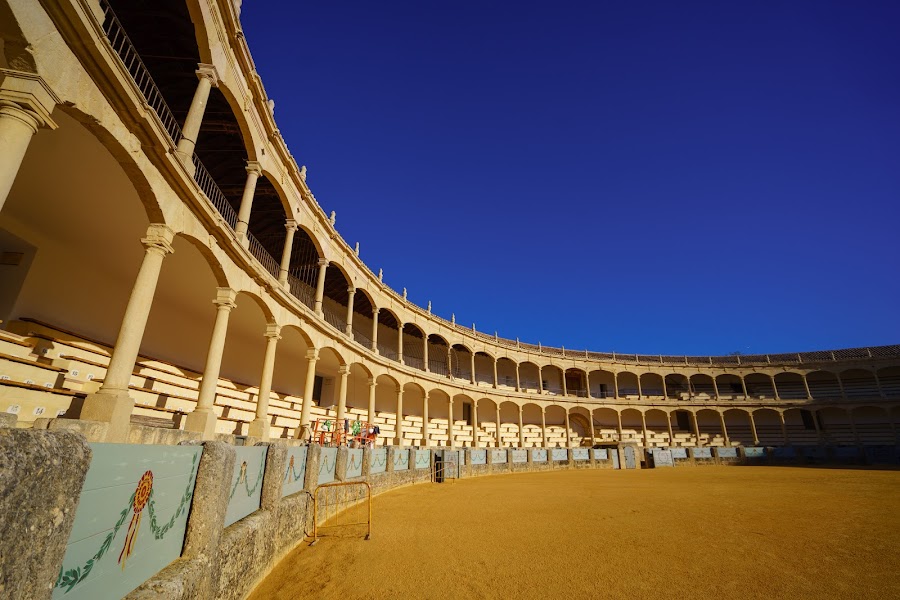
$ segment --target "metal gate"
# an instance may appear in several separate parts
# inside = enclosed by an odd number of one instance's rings
[[[636,462],[635,451],[632,446],[625,446],[624,450],[625,460],[625,469],[636,469]]]
[[[613,467],[615,469],[619,469],[621,468],[618,448],[611,448],[609,451],[612,457]]]
[[[454,481],[460,478],[459,455],[457,451],[446,450],[442,452],[435,452],[435,457],[432,474],[432,481],[436,483],[443,483],[449,481]]]
[[[318,541],[321,530],[327,529],[365,525],[366,529],[365,540],[371,539],[372,505],[371,486],[366,481],[342,482],[330,483],[317,486],[312,495],[313,499],[313,540],[310,547]]]

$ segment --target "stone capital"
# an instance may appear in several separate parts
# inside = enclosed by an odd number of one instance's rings
[[[146,235],[141,241],[147,250],[155,249],[162,252],[164,256],[175,251],[172,245],[175,236],[175,232],[171,228],[164,224],[151,224],[148,229]]]
[[[280,340],[281,338],[280,334],[281,326],[276,324],[267,324],[266,330],[264,336],[270,339]]]
[[[262,171],[260,163],[256,161],[247,161],[247,165],[246,165],[245,169],[248,174],[252,174],[258,177],[262,175]]]
[[[341,376],[345,376],[349,375],[350,371],[350,366],[348,365],[342,365],[338,368],[338,372]]]
[[[356,288],[352,287],[348,287],[347,291],[349,295],[353,296],[356,292]]]
[[[307,350],[306,355],[307,360],[314,361],[318,360],[318,349],[314,348],[311,348]]]
[[[317,263],[319,267],[326,267],[328,266],[330,262],[329,260],[324,258],[320,258]]]
[[[292,219],[287,219],[285,223],[285,227],[288,232],[292,233],[296,231],[298,227],[298,222]]]
[[[28,120],[36,121],[36,127],[57,128],[57,124],[51,119],[50,115],[60,100],[39,75],[7,69],[0,69],[0,104],[3,108],[3,114],[17,117],[34,127]],[[22,116],[11,112],[17,109],[22,112]]]
[[[372,377],[369,377],[367,381],[369,386],[373,388],[376,384],[376,379]]]
[[[235,290],[225,287],[218,287],[216,297],[213,301],[214,304],[221,309],[231,310],[237,306],[235,301],[237,293]]]
[[[213,87],[218,87],[220,78],[215,65],[200,63],[197,70],[195,72],[199,80],[200,79],[207,79]]]

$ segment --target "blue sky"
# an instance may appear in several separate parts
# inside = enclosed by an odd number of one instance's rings
[[[900,343],[900,207],[900,35],[900,3],[890,2],[645,2],[244,2],[241,21],[269,97],[276,101],[276,121],[297,161],[308,168],[308,183],[325,211],[337,211],[337,229],[351,246],[359,240],[363,259],[395,289],[408,288],[410,300],[484,331],[535,343],[616,352],[711,354],[791,351]]]

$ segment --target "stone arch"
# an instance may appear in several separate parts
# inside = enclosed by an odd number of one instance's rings
[[[527,402],[522,406],[523,414],[523,426],[526,447],[542,447],[543,443],[541,427],[541,406],[532,402]]]
[[[648,447],[668,447],[674,445],[674,441],[670,435],[670,420],[671,416],[669,412],[661,408],[649,408],[644,413],[644,417],[648,431]]]
[[[524,361],[519,364],[520,386],[520,390],[524,392],[538,392],[540,389],[540,368],[535,362],[529,361]]]
[[[8,3],[4,2],[0,4],[0,38],[3,51],[0,55],[0,68],[4,68],[14,70],[31,73],[38,73],[34,58],[30,51],[31,46],[21,29],[14,13]]]
[[[611,398],[616,396],[616,386],[613,372],[601,369],[595,369],[588,372],[588,378],[591,396],[595,398]]]
[[[750,411],[740,408],[728,408],[723,413],[730,440],[733,445],[753,446],[755,442],[750,420]]]

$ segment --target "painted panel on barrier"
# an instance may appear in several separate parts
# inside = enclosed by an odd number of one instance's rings
[[[766,455],[765,448],[761,447],[744,447],[744,453],[745,457],[750,458],[764,458]]]
[[[393,462],[393,467],[394,471],[403,471],[409,469],[409,449],[396,449],[394,453]]]
[[[415,451],[415,469],[425,469],[430,468],[431,464],[431,451],[426,449],[419,449]]]
[[[733,447],[717,447],[717,453],[720,458],[737,458],[737,449]]]
[[[794,458],[796,455],[795,449],[789,446],[787,447],[775,447],[773,450],[773,457],[778,458]]]
[[[595,460],[608,460],[608,449],[591,449]]]
[[[292,447],[288,449],[287,458],[287,465],[282,485],[282,497],[289,496],[302,490],[304,486],[306,469],[306,462],[308,450],[306,445],[301,447]]]
[[[371,474],[382,473],[386,471],[387,457],[387,448],[383,447],[373,449],[371,457],[370,472]]]
[[[260,504],[263,476],[267,451],[267,446],[252,446],[250,447],[235,447],[236,456],[225,520],[226,527],[254,512],[259,508]]]
[[[546,449],[534,449],[532,452],[532,462],[546,462],[548,458],[548,454]]]
[[[527,450],[523,449],[513,449],[512,452],[512,463],[527,463]]]
[[[336,447],[323,447],[321,450],[318,476],[316,485],[320,485],[332,482],[335,480],[337,449]]]
[[[864,449],[866,460],[869,464],[893,464],[897,463],[898,455],[897,446],[892,446],[879,445],[877,446],[866,446]]]
[[[469,456],[471,466],[472,465],[485,465],[487,461],[487,451],[483,449],[475,449],[470,451]]]
[[[589,448],[577,448],[572,450],[572,454],[573,460],[578,461],[584,461],[589,460]]]
[[[202,448],[198,446],[173,446],[110,444],[90,444],[93,456],[83,487],[59,577],[53,590],[53,598],[91,599],[123,597],[180,556]]]
[[[805,457],[810,458],[826,459],[826,451],[824,447],[818,446],[810,446],[802,449],[802,453]]]
[[[687,454],[687,449],[685,448],[673,447],[675,448],[670,448],[672,455],[673,459],[687,459],[688,455]]]
[[[834,454],[835,458],[848,459],[853,459],[858,458],[859,454],[859,448],[855,446],[838,446],[834,448]]]
[[[693,449],[693,457],[696,459],[712,459],[712,449],[707,447],[699,447]]]
[[[363,456],[363,448],[352,449],[352,448],[347,450],[347,459],[346,478],[353,478],[362,476]]]
[[[492,452],[492,463],[497,464],[505,464],[507,461],[507,454],[506,450],[500,449],[493,449]]]
[[[568,453],[567,449],[563,448],[552,448],[551,451],[551,460],[556,461],[568,461]]]
[[[661,467],[674,467],[674,462],[671,450],[667,449],[655,448],[652,452],[654,467],[660,468]]]

